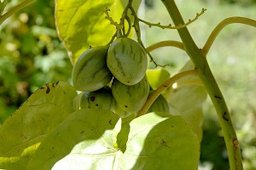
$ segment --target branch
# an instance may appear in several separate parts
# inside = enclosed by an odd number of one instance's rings
[[[1,14],[0,21],[0,25],[9,17],[20,10],[24,8],[32,3],[36,1],[37,0],[24,0],[24,1],[17,5],[13,7],[8,11],[4,14],[2,16]]]
[[[165,90],[171,86],[175,83],[180,79],[184,77],[193,75],[197,74],[197,70],[190,70],[182,72],[181,72],[171,77],[163,83],[155,90],[149,96],[146,102],[142,108],[138,113],[137,117],[147,113],[147,112],[150,107],[161,93]]]
[[[191,35],[186,27],[177,30],[181,38],[187,53],[190,57],[198,71],[198,74],[206,89],[213,103],[218,116],[218,118],[223,134],[227,150],[229,160],[230,170],[243,170],[243,168],[240,148],[239,144],[234,127],[232,122],[231,117],[224,98],[214,77],[211,71],[207,62],[205,54],[198,48],[193,39]],[[168,11],[170,16],[175,24],[175,25],[179,25],[184,23],[183,19],[178,9],[174,0],[161,0],[166,7]]]
[[[151,45],[146,48],[146,50],[150,52],[158,48],[163,47],[170,46],[178,48],[182,50],[185,50],[182,42],[176,41],[162,41]]]
[[[214,29],[211,33],[203,48],[202,49],[203,53],[206,55],[211,47],[214,41],[223,28],[230,24],[233,24],[238,23],[247,25],[251,26],[256,27],[256,20],[248,19],[250,18],[240,17],[229,17],[220,22]]]
[[[196,15],[193,19],[189,19],[186,23],[180,25],[174,26],[170,25],[172,24],[166,25],[162,25],[159,23],[152,23],[139,18],[137,19],[141,22],[149,26],[150,27],[154,26],[157,27],[164,29],[180,29],[187,26],[197,20],[206,10],[207,9],[202,8],[201,12],[196,14]]]

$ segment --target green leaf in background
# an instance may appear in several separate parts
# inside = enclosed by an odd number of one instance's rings
[[[37,148],[37,144],[41,142],[47,134],[64,120],[70,113],[74,112],[73,99],[76,95],[75,89],[66,82],[57,82],[55,83],[48,84],[39,89],[33,94],[29,98],[10,118],[8,118],[0,128],[0,168],[3,168],[3,164],[7,166],[6,162],[11,162],[14,164],[25,156],[25,157],[34,150],[31,147],[35,149]]]
[[[70,1],[60,0],[56,0],[56,6],[55,10],[56,24],[59,36],[64,43],[69,53],[70,58],[72,63],[75,63],[76,59],[90,46],[97,46],[106,45],[111,39],[115,31],[115,27],[105,18],[105,13],[106,8],[110,9],[111,16],[115,21],[119,21],[123,8],[120,0],[80,0]]]
[[[117,133],[121,126],[121,122],[118,122],[114,130],[105,132],[99,140],[85,140],[74,147],[70,154],[55,164],[52,170],[103,170],[101,169],[110,170],[128,170],[132,169],[136,170],[140,169],[151,170],[161,169],[162,170],[176,170],[185,169],[194,170],[198,168],[199,152],[199,142],[196,135],[187,123],[179,116],[172,116],[165,118],[157,116],[155,113],[149,113],[131,121],[129,130],[123,130],[121,136],[128,136],[128,138],[125,151],[123,152],[117,147],[116,143]],[[126,129],[127,129],[127,126],[122,126]]]
[[[75,145],[84,140],[90,141],[100,138],[105,131],[105,130],[114,128],[117,121],[119,119],[117,115],[108,110],[92,109],[83,109],[78,111],[77,111],[72,114],[55,129],[50,133],[49,133],[41,144],[38,150],[33,157],[29,163],[27,170],[48,170],[59,160],[68,154],[72,149]]]
[[[181,115],[191,126],[194,130],[198,136],[199,140],[201,140],[202,136],[203,111],[202,108],[203,104],[206,99],[207,95],[207,93],[201,82],[199,77],[196,75],[190,75],[192,76],[187,76],[183,78],[182,78],[175,83],[173,87],[169,88],[164,94],[169,104],[170,110],[171,113],[177,115]],[[189,70],[193,69],[193,64],[189,60],[181,70],[182,71]]]

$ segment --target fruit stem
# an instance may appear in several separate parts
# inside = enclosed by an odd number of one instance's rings
[[[187,76],[189,76],[197,74],[197,70],[189,70],[187,71],[181,72],[176,74],[168,79],[163,83],[155,90],[149,96],[146,102],[139,112],[138,111],[137,117],[142,116],[140,115],[146,114],[150,107],[163,91],[164,91],[168,88],[172,86],[173,84],[177,82],[177,80],[178,80]]]
[[[210,69],[208,64],[204,53],[198,48],[186,27],[177,30],[181,38],[187,53],[190,57],[194,64],[196,69],[198,70],[198,74],[202,81],[215,107],[218,117],[219,122],[222,129],[226,146],[229,159],[230,170],[242,170],[243,168],[240,149],[239,144],[234,127],[233,126],[229,111],[226,104],[223,96],[213,75]],[[175,25],[180,25],[184,24],[183,19],[178,9],[174,0],[161,0],[167,9],[167,10]]]

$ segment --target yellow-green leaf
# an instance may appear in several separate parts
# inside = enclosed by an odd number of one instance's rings
[[[111,17],[116,21],[119,21],[123,7],[120,0],[71,0],[73,1],[65,0],[55,0],[56,6],[55,10],[56,24],[59,36],[64,43],[65,46],[69,53],[70,59],[73,64],[79,56],[90,46],[97,46],[106,45],[111,39],[115,31],[115,27],[110,24],[109,20],[105,19],[105,13],[104,13],[107,8],[111,10],[110,13]]]
[[[4,157],[19,156],[23,151],[26,148],[41,141],[48,132],[49,132],[65,119],[68,115],[74,111],[73,103],[73,99],[76,95],[75,89],[66,82],[57,82],[48,84],[39,89],[33,94],[29,98],[11,117],[6,120],[0,128],[0,157]]]

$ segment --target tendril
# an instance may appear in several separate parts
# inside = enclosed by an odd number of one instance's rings
[[[111,22],[109,23],[115,26],[117,30],[121,30],[122,28],[122,26],[115,21],[114,20],[109,14],[110,10],[110,9],[107,8],[104,12],[106,16],[104,17]]]
[[[125,36],[128,36],[130,34],[132,25],[131,22],[130,18],[127,16],[126,16],[125,20],[127,21],[128,25],[128,29],[126,33],[125,32]]]
[[[189,19],[185,24],[176,26],[170,25],[172,24],[166,25],[161,25],[161,23],[153,23],[149,22],[137,17],[139,21],[149,26],[150,27],[154,26],[157,27],[164,29],[180,29],[185,27],[189,25],[195,21],[202,15],[205,13],[206,9],[204,8],[202,8],[201,12],[196,14],[196,15],[193,19]]]

